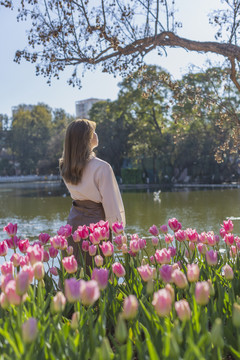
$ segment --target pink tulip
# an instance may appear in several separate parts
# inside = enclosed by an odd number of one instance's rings
[[[172,231],[173,230],[175,232],[181,229],[182,227],[181,223],[175,218],[170,219],[168,220],[168,224]]]
[[[119,247],[121,247],[123,245],[122,236],[123,235],[120,235],[116,236],[114,240],[113,240],[115,244]]]
[[[64,225],[66,226],[61,226],[59,230],[57,232],[58,235],[62,236],[67,238],[71,236],[72,232],[72,226],[71,226],[68,224]]]
[[[198,243],[197,246],[198,250],[200,254],[205,255],[206,254],[207,248],[206,244],[200,243]]]
[[[166,283],[165,290],[167,290],[169,292],[172,300],[172,303],[175,299],[175,292],[173,287],[168,283],[167,285]]]
[[[148,264],[137,268],[138,271],[143,281],[148,282],[148,281],[153,279],[153,269],[148,265],[150,264]]]
[[[6,231],[8,235],[8,236],[12,237],[16,235],[17,231],[17,223],[15,224],[10,223],[2,229],[4,230],[2,231]]]
[[[0,304],[3,309],[7,309],[9,306],[9,304],[6,294],[2,292],[0,295]]]
[[[38,333],[38,331],[37,320],[34,318],[30,318],[22,324],[22,336],[24,343],[31,343],[35,341],[37,337]]]
[[[129,245],[130,249],[131,252],[133,253],[137,253],[140,249],[140,245],[138,241],[139,240],[131,240]]]
[[[230,256],[232,257],[236,257],[237,255],[237,247],[232,245],[230,248]]]
[[[91,256],[95,256],[96,255],[97,247],[96,245],[90,245],[89,248],[89,255]]]
[[[155,258],[152,254],[152,256],[150,256],[150,260],[151,264],[156,264]]]
[[[67,239],[63,236],[59,235],[54,237],[50,239],[51,243],[51,247],[52,245],[55,249],[64,250],[67,248],[68,244]]]
[[[100,244],[100,247],[104,256],[107,257],[112,256],[113,252],[114,252],[114,248],[112,243],[109,241],[105,242],[103,242],[101,246]]]
[[[80,235],[77,229],[72,235],[73,240],[76,244],[77,243],[81,241],[81,239]]]
[[[10,259],[11,262],[13,263],[14,267],[18,267],[20,264],[20,257],[21,257],[18,253],[14,253]]]
[[[153,237],[151,241],[152,241],[152,245],[156,247],[157,246],[159,242],[159,238],[155,237]]]
[[[223,273],[224,277],[228,280],[232,280],[234,277],[233,269],[227,264],[223,267]]]
[[[101,233],[100,228],[96,228],[89,236],[89,238],[92,244],[94,245],[98,245],[102,239],[102,237]]]
[[[80,290],[83,280],[77,280],[74,278],[69,278],[71,279],[66,279],[64,284],[65,290],[65,295],[68,301],[68,302],[73,303],[80,300]]]
[[[6,241],[4,240],[0,242],[0,256],[6,256],[8,251],[8,246]]]
[[[93,303],[97,301],[100,296],[100,293],[97,281],[93,280],[87,281],[82,280],[82,283],[80,289],[80,299],[83,305],[88,306],[93,305]]]
[[[95,263],[97,267],[101,267],[103,264],[103,257],[100,255],[96,255],[94,258]]]
[[[49,249],[49,254],[51,258],[56,258],[58,254],[58,250],[51,246]]]
[[[82,243],[82,249],[84,252],[88,252],[89,250],[89,245],[90,245],[89,241],[85,240],[83,240]]]
[[[179,229],[179,230],[175,232],[175,237],[179,242],[183,242],[186,238],[186,235],[184,230]]]
[[[21,297],[17,294],[16,289],[16,281],[14,280],[10,280],[7,284],[5,289],[5,293],[7,297],[9,304],[14,305],[19,305],[21,302]]]
[[[169,264],[171,261],[171,257],[170,250],[169,252],[166,248],[162,248],[164,249],[158,250],[160,249],[156,250],[155,254],[155,258],[157,262],[157,263],[162,264]]]
[[[123,254],[127,254],[128,253],[128,249],[127,244],[124,243],[121,248],[121,250]]]
[[[221,228],[219,232],[221,237],[224,238],[226,234],[226,232],[224,228]]]
[[[174,238],[175,237],[169,234],[166,234],[165,237],[165,241],[168,245],[169,244],[172,242],[173,242]]]
[[[168,228],[167,225],[163,224],[165,225],[161,225],[160,227],[160,231],[163,233],[167,233],[168,232]]]
[[[216,244],[216,238],[213,232],[208,232],[207,235],[207,242],[209,246],[215,246]]]
[[[29,282],[30,284],[33,280],[34,274],[34,269],[30,266],[24,265],[21,271],[22,272],[27,272],[29,275]]]
[[[112,229],[114,233],[118,235],[122,233],[123,233],[124,229],[123,224],[123,222],[119,223],[120,222],[116,222],[112,224]]]
[[[73,247],[72,246],[68,246],[66,250],[67,255],[69,256],[73,255]]]
[[[208,243],[207,234],[206,232],[201,232],[203,233],[199,234],[199,242],[205,244],[207,244]]]
[[[81,226],[79,226],[77,230],[79,234],[80,238],[84,240],[88,238],[89,234],[88,227],[85,225]]]
[[[116,263],[112,264],[112,270],[114,274],[118,277],[122,277],[125,276],[125,272],[126,273],[124,268],[122,264],[118,262],[114,262]]]
[[[206,260],[208,265],[211,266],[217,265],[218,259],[217,255],[217,251],[211,250],[210,250],[206,252]]]
[[[91,279],[96,281],[100,290],[104,290],[107,287],[108,281],[109,270],[107,269],[102,268],[100,269],[94,268],[92,272],[92,274]]]
[[[210,294],[210,287],[208,282],[207,281],[203,281],[201,282],[197,282],[196,285],[195,290],[195,294],[196,302],[200,305],[205,305],[209,302]]]
[[[175,303],[175,308],[178,316],[181,321],[185,321],[190,320],[191,316],[191,311],[189,305],[189,303],[184,299],[176,302]]]
[[[28,254],[31,265],[33,265],[37,262],[41,262],[43,261],[44,253],[44,248],[37,244],[33,246],[29,246],[27,250],[27,254]]]
[[[72,314],[71,323],[71,327],[74,331],[75,330],[78,328],[80,320],[80,314],[79,312],[75,312]]]
[[[197,282],[199,278],[200,270],[198,264],[188,264],[187,267],[187,277],[189,282]]]
[[[152,303],[155,309],[155,310],[160,317],[168,316],[170,314],[172,306],[172,299],[171,295],[169,291],[165,289],[161,289],[159,290],[153,294],[153,299]]]
[[[21,296],[25,294],[28,290],[30,283],[30,277],[28,272],[22,271],[20,272],[19,272],[16,278],[16,293]]]
[[[20,240],[21,239],[16,236],[14,236],[9,239],[4,240],[7,242],[8,248],[13,249],[15,248],[16,249]]]
[[[164,283],[168,283],[172,282],[172,277],[173,269],[171,265],[165,264],[164,266],[163,264],[159,270],[160,276]]]
[[[76,272],[78,268],[78,265],[74,255],[72,255],[68,257],[64,257],[62,260],[62,263],[64,267],[67,272],[67,273],[72,274]]]
[[[140,251],[141,250],[145,248],[146,246],[146,240],[141,238],[140,237],[138,241],[139,247]]]
[[[102,240],[106,240],[109,239],[109,233],[110,235],[109,230],[110,229],[105,228],[107,227],[102,227],[100,228],[101,238]]]
[[[234,240],[236,244],[239,243],[240,243],[240,237],[236,236],[235,236]]]
[[[154,236],[158,236],[159,235],[159,231],[156,225],[152,225],[149,229],[148,231]]]
[[[58,291],[54,297],[53,296],[52,303],[52,309],[54,313],[58,313],[63,312],[64,309],[66,304],[66,299],[64,295],[60,290],[59,293]]]
[[[192,252],[194,252],[195,248],[195,243],[194,242],[190,242],[189,245],[189,250]]]
[[[1,288],[2,292],[5,292],[6,287],[8,283],[10,280],[14,280],[13,274],[9,273],[10,274],[4,275],[1,277]]]
[[[188,283],[187,279],[184,273],[180,270],[177,269],[173,271],[172,275],[172,279],[175,285],[179,288],[183,289],[187,287]]]
[[[234,235],[230,233],[229,234],[227,233],[224,237],[224,242],[225,242],[227,246],[229,246],[233,245],[234,241]]]
[[[135,318],[138,310],[138,301],[135,295],[130,295],[124,299],[123,310],[123,318],[130,320]]]
[[[223,221],[223,225],[220,225],[224,228],[225,232],[230,233],[233,231],[233,224],[231,220],[230,219],[226,221]]]
[[[39,237],[39,241],[40,241],[42,245],[44,245],[48,243],[50,239],[50,235],[47,233],[40,233]]]
[[[19,249],[22,253],[26,253],[29,246],[30,246],[29,241],[28,239],[22,239],[24,240],[20,240],[18,244]]]
[[[36,280],[37,279],[39,281],[43,279],[44,277],[45,272],[44,270],[44,266],[42,262],[38,262],[33,265],[34,276]]]
[[[14,272],[14,266],[12,262],[6,262],[2,264],[0,268],[1,270],[2,275],[13,274]]]
[[[51,267],[49,270],[52,275],[57,276],[58,276],[58,271],[56,267]]]
[[[43,262],[48,262],[50,258],[49,254],[47,250],[44,250],[43,257]]]
[[[171,247],[168,248],[168,252],[169,251],[172,258],[176,256],[176,247],[171,246]]]
[[[197,242],[199,238],[196,229],[193,229],[189,228],[185,230],[186,238],[189,241],[193,242]]]

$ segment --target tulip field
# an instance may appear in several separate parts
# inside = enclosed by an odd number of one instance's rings
[[[110,232],[108,222],[101,221],[89,226],[81,226],[73,233],[70,225],[63,226],[54,234],[41,233],[34,243],[22,238],[17,231],[17,224],[10,223],[4,227],[0,243],[1,279],[0,310],[0,359],[59,359],[104,360],[117,359],[121,360],[170,359],[200,360],[240,359],[240,237],[234,233],[234,225],[230,219],[223,221],[217,235],[211,231],[199,233],[193,228],[182,229],[181,223],[173,217],[165,224],[160,226],[152,225],[149,229],[149,236],[145,239],[136,234],[125,234],[122,224],[116,222],[112,226],[112,243],[109,239]],[[70,236],[78,244],[79,256],[73,253],[73,248],[67,243]]]

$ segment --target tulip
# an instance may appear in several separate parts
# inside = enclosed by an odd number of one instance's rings
[[[88,238],[89,234],[89,233],[88,229],[86,225],[82,225],[84,226],[79,226],[77,229],[79,235],[82,240],[83,238],[83,240]]]
[[[176,247],[169,247],[168,250],[169,251],[172,258],[176,256]]]
[[[182,289],[186,288],[188,284],[187,279],[184,273],[180,270],[177,269],[173,271],[172,275],[172,279],[175,285],[180,288]]]
[[[9,248],[12,249],[16,249],[20,240],[21,239],[16,236],[14,236],[9,239],[4,240],[6,241]]]
[[[43,246],[44,245],[47,244],[50,239],[50,235],[47,233],[40,233],[39,238],[39,240]]]
[[[231,220],[230,219],[226,221],[223,221],[223,225],[221,225],[227,233],[231,233],[233,229],[233,224]]]
[[[121,250],[123,254],[127,254],[128,253],[128,249],[127,244],[124,243],[121,248]]]
[[[49,270],[52,275],[57,276],[58,276],[58,271],[56,267],[51,267]]]
[[[173,287],[168,283],[167,285],[166,283],[165,289],[169,292],[171,296],[172,302],[175,300],[175,292]]]
[[[2,292],[5,292],[6,286],[7,285],[9,281],[14,279],[13,274],[9,273],[10,274],[4,275],[1,277],[1,288]]]
[[[28,290],[30,282],[30,277],[29,273],[25,271],[22,271],[17,275],[16,280],[16,293],[21,296],[25,294]]]
[[[112,270],[114,274],[118,277],[122,277],[125,276],[125,272],[126,273],[124,268],[122,264],[118,262],[114,262],[116,263],[112,264]]]
[[[57,236],[56,236],[52,238],[51,239],[51,244],[55,249],[64,250],[67,248],[68,244],[67,239],[63,236],[59,235]]]
[[[185,230],[186,238],[189,241],[193,242],[197,242],[199,238],[198,234],[196,230],[197,229],[193,229],[189,228]]]
[[[124,299],[123,310],[123,318],[128,319],[126,320],[134,319],[136,316],[138,308],[138,301],[135,295],[130,295]]]
[[[34,269],[30,266],[24,265],[21,271],[22,272],[27,272],[29,275],[29,282],[30,284],[33,280],[34,276]]]
[[[165,225],[161,225],[160,227],[160,231],[163,233],[167,233],[168,232],[168,228],[167,225],[163,224]]]
[[[224,238],[226,234],[226,232],[224,228],[221,228],[219,232],[221,237]]]
[[[22,241],[21,239],[18,243],[19,250],[23,253],[26,253],[28,248],[30,245],[29,240],[27,239],[23,239]]]
[[[229,246],[233,245],[234,241],[234,235],[232,234],[226,234],[224,237],[224,242],[227,243],[225,244]]]
[[[22,337],[24,342],[27,343],[31,343],[36,340],[38,334],[37,321],[35,318],[30,318],[22,324]]]
[[[240,327],[240,305],[238,303],[234,303],[233,305],[232,320],[234,326],[236,327]]]
[[[236,257],[237,255],[237,247],[232,245],[230,248],[230,256],[232,257]]]
[[[172,231],[173,230],[175,232],[181,229],[182,227],[181,223],[175,218],[170,219],[168,220],[168,224]]]
[[[105,227],[101,227],[100,230],[101,238],[102,240],[106,240],[109,239],[109,233],[110,235],[109,230],[110,229],[108,229]]]
[[[14,253],[10,259],[10,260],[13,264],[15,268],[16,267],[20,266],[20,256],[21,258],[20,254],[16,253]]]
[[[10,223],[2,229],[4,230],[2,231],[6,231],[8,235],[8,236],[12,237],[16,235],[17,231],[17,223],[15,224]]]
[[[44,249],[43,258],[43,262],[48,262],[50,258],[49,254],[46,249],[45,251]]]
[[[141,238],[138,240],[139,248],[140,250],[144,249],[146,246],[146,240]]]
[[[95,228],[97,229],[94,229],[93,233],[90,234],[89,237],[90,240],[93,245],[98,245],[102,239],[102,234],[101,236],[100,228]]]
[[[28,254],[31,265],[33,265],[37,262],[41,262],[43,261],[44,253],[44,248],[37,244],[33,246],[29,246],[27,250],[27,254]]]
[[[71,226],[68,224],[64,225],[66,226],[61,226],[59,230],[57,232],[58,235],[63,236],[67,238],[71,236],[72,230],[72,226]]]
[[[128,336],[128,332],[125,321],[123,318],[122,314],[120,314],[118,318],[117,323],[115,330],[115,337],[120,344],[122,344],[126,341]]]
[[[6,241],[4,240],[0,242],[0,256],[6,256],[8,251],[8,246]]]
[[[103,257],[100,255],[96,255],[94,258],[95,263],[97,267],[101,267],[103,264]]]
[[[113,252],[114,252],[114,248],[112,243],[109,241],[105,242],[104,241],[102,245],[100,245],[100,247],[104,256],[107,257],[112,256]]]
[[[123,239],[122,235],[117,235],[119,236],[116,236],[114,240],[113,240],[115,244],[119,247],[121,247],[123,244],[122,237]]]
[[[175,308],[178,316],[181,321],[185,321],[190,320],[191,316],[191,311],[189,305],[189,303],[185,300],[184,299],[176,302],[175,303]]]
[[[80,289],[80,299],[83,305],[89,306],[92,305],[100,297],[100,293],[99,288],[97,281],[93,280],[87,281],[82,280],[82,283]]]
[[[197,282],[199,278],[200,270],[198,264],[188,264],[187,267],[187,277],[189,282]]]
[[[160,249],[156,250],[155,255],[154,255],[157,262],[157,263],[162,264],[167,264],[171,262],[171,257],[170,250],[169,252],[166,248],[162,248],[164,249],[158,250]]]
[[[75,312],[72,314],[71,323],[71,328],[74,330],[76,330],[78,327],[80,319],[80,314],[79,312]]]
[[[78,267],[78,265],[74,255],[72,255],[68,257],[64,257],[62,260],[62,263],[64,267],[67,272],[67,273],[72,274],[76,272]]]
[[[211,250],[210,250],[206,252],[206,260],[208,265],[211,266],[217,265],[218,259],[217,255],[217,251]]]
[[[53,312],[58,313],[63,312],[64,309],[66,304],[66,299],[63,293],[59,291],[53,298],[52,301],[51,309],[52,307]]]
[[[154,236],[158,236],[159,235],[159,231],[156,225],[152,225],[149,229],[148,231]]]
[[[12,262],[5,262],[4,264],[0,266],[1,271],[2,275],[13,274],[14,272],[14,266]]]
[[[33,265],[34,276],[36,280],[37,279],[39,281],[43,279],[44,277],[44,273],[45,273],[43,264],[42,262],[38,262]]]
[[[159,238],[155,237],[153,237],[151,241],[152,241],[152,245],[155,246],[157,246],[159,242]]]
[[[216,238],[213,232],[208,232],[207,235],[207,242],[209,246],[215,246],[216,244]]]
[[[138,271],[143,281],[148,282],[148,281],[153,279],[153,270],[148,264],[137,268]]]
[[[103,290],[107,287],[108,281],[109,270],[104,268],[100,269],[95,268],[94,270],[93,268],[91,279],[96,281],[98,284],[100,290]]]
[[[168,316],[170,313],[172,306],[172,299],[171,295],[169,291],[165,289],[161,289],[159,290],[153,294],[153,299],[152,303],[155,309],[155,310],[160,317]]]
[[[6,294],[2,292],[0,295],[0,304],[3,309],[7,309],[9,306],[9,304]]]
[[[89,241],[85,240],[84,240],[82,242],[82,249],[84,252],[88,252],[89,250],[89,244],[90,246]]]
[[[73,303],[80,300],[80,291],[81,285],[83,280],[77,280],[74,278],[69,278],[71,279],[66,279],[64,284],[65,290],[65,295],[68,301],[68,302]]]
[[[130,249],[131,252],[135,254],[136,253],[140,250],[140,245],[138,241],[139,240],[131,240],[129,245]]]
[[[58,254],[58,250],[56,249],[52,246],[49,248],[49,254],[51,258],[56,258]]]
[[[199,234],[199,242],[205,244],[207,244],[208,243],[207,234],[206,232],[201,232],[203,233]]]
[[[194,252],[195,248],[195,243],[194,242],[190,242],[189,245],[189,250],[192,252]]]
[[[152,256],[150,256],[150,260],[151,264],[154,264],[152,265],[156,264],[155,258],[152,254]]]
[[[66,250],[67,255],[69,256],[73,255],[73,247],[72,246],[68,246]]]
[[[169,234],[166,234],[165,237],[165,242],[168,244],[172,242],[173,242],[174,238],[175,237]]]
[[[207,251],[207,247],[206,244],[200,243],[198,243],[197,246],[198,250],[200,254],[205,255]]]
[[[175,237],[179,242],[183,242],[186,238],[186,235],[184,230],[179,229],[179,230],[175,232]]]
[[[5,289],[5,293],[7,297],[8,303],[14,305],[19,305],[21,302],[21,297],[17,294],[16,289],[16,281],[14,280],[10,280],[7,284]]]
[[[226,264],[223,268],[223,273],[224,277],[228,280],[232,280],[234,277],[233,269],[232,269],[230,265]]]
[[[162,279],[164,283],[168,283],[172,282],[172,277],[173,269],[171,265],[165,264],[164,266],[163,264],[159,270],[161,280]]]
[[[206,281],[201,281],[203,282],[198,282],[196,283],[195,292],[195,296],[197,304],[201,305],[205,305],[209,302],[210,294],[210,287],[208,282]]]
[[[89,255],[91,256],[95,256],[96,255],[97,247],[96,245],[90,245],[89,248]]]
[[[77,243],[81,241],[81,238],[79,232],[76,230],[72,235],[73,240],[76,244]]]
[[[114,233],[118,235],[122,233],[124,231],[123,222],[119,223],[120,222],[116,222],[112,224],[112,229]]]

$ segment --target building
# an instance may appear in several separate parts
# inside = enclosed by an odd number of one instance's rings
[[[78,101],[75,102],[76,116],[78,118],[84,118],[89,119],[89,115],[88,114],[90,110],[92,107],[92,105],[100,101],[106,101],[102,99],[92,98],[87,99]]]

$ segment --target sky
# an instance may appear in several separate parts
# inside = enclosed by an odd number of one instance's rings
[[[122,79],[118,76],[109,75],[98,70],[86,72],[82,81],[82,89],[74,88],[67,84],[67,80],[70,75],[69,68],[61,75],[60,80],[52,80],[51,86],[47,85],[47,80],[41,76],[36,76],[34,65],[23,60],[21,64],[17,64],[13,61],[16,50],[25,48],[27,44],[26,27],[26,22],[17,22],[15,12],[0,6],[0,47],[1,51],[0,58],[0,114],[6,114],[10,117],[12,114],[12,107],[21,104],[36,104],[40,102],[48,105],[53,108],[62,108],[71,115],[75,115],[75,101],[82,100],[93,97],[95,98],[115,100],[119,92],[118,84]],[[216,31],[208,22],[207,14],[212,10],[220,7],[220,0],[179,0],[180,7],[178,15],[184,25],[178,32],[178,36],[183,36],[189,39],[203,41],[214,41],[214,35]],[[188,71],[188,67],[191,63],[202,69],[208,58],[212,61],[222,61],[222,56],[201,54],[186,51],[182,49],[167,49],[167,56],[159,56],[153,53],[149,54],[146,59],[147,63],[159,65],[171,73],[174,79],[179,78]]]

